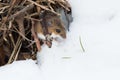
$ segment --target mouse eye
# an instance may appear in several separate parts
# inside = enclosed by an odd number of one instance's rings
[[[56,32],[59,33],[62,31],[60,29],[56,29]]]

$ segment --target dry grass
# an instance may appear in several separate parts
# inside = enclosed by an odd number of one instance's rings
[[[29,55],[32,56],[29,58],[33,58],[33,57],[36,52],[41,50],[41,45],[39,40],[34,30],[34,24],[35,21],[39,21],[41,20],[38,16],[44,11],[48,11],[55,14],[60,15],[60,14],[55,11],[55,8],[57,8],[61,7],[68,11],[69,11],[70,7],[69,3],[65,0],[0,0],[0,48],[4,48],[4,53],[7,57],[8,58],[7,62],[8,64],[11,63],[16,60],[21,59],[25,59],[24,54],[21,54],[25,52],[30,53]],[[0,55],[1,53],[3,51],[0,51]]]

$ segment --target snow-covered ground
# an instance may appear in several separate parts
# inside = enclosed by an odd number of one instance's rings
[[[120,31],[120,1],[118,0],[69,0],[70,3],[72,7],[74,20],[70,27],[70,32],[68,32],[67,39],[63,42],[58,44],[54,42],[52,48],[48,48],[47,46],[42,46],[42,51],[39,53],[38,51],[38,55],[39,61],[38,59],[39,64],[36,64],[36,62],[32,60],[21,61],[17,61],[9,65],[4,66],[0,68],[0,80],[120,80],[120,75],[119,77],[120,71],[120,48],[119,50],[120,44],[120,35],[119,37]],[[85,52],[83,52],[81,47],[80,44],[80,38],[81,36],[82,43],[85,49]]]

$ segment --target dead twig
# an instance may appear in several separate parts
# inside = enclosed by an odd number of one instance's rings
[[[47,7],[41,5],[31,0],[26,0],[32,3],[33,4],[34,4],[39,7],[43,9],[51,12],[57,15],[61,15],[60,14],[47,8]]]
[[[17,51],[15,56],[14,61],[16,61],[18,57],[22,44],[23,43],[21,43]]]
[[[12,35],[11,32],[9,35],[13,45],[15,48],[15,43]]]
[[[26,37],[24,36],[26,35],[20,34],[22,33],[18,30],[17,29],[14,25],[14,28],[19,35],[23,37],[23,39],[28,40],[26,41],[34,42]]]
[[[38,51],[42,50],[41,49],[41,47],[39,39],[37,36],[35,32],[35,29],[34,24],[35,26],[34,21],[32,21],[32,25],[31,32],[34,39],[35,40]]]
[[[18,48],[20,45],[22,40],[21,36],[19,36],[15,46],[11,55],[9,59],[7,64],[9,64],[13,62],[16,55],[16,53],[18,49]]]
[[[24,22],[24,15],[26,14],[22,14],[22,15],[16,17],[15,21],[16,21],[19,27],[19,30],[22,35],[23,38],[25,38],[23,36],[25,36],[25,30],[23,20]]]
[[[9,20],[13,19],[21,14],[25,13],[26,11],[31,9],[35,6],[32,4],[28,5],[26,7],[21,10],[10,16],[8,20]]]

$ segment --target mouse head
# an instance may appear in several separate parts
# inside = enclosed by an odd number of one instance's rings
[[[63,24],[62,23],[59,17],[60,16],[50,16],[50,18],[47,18],[46,22],[48,22],[46,24],[48,29],[48,33],[51,34],[51,37],[56,38],[57,38],[61,37],[65,39],[66,37],[66,31]]]

